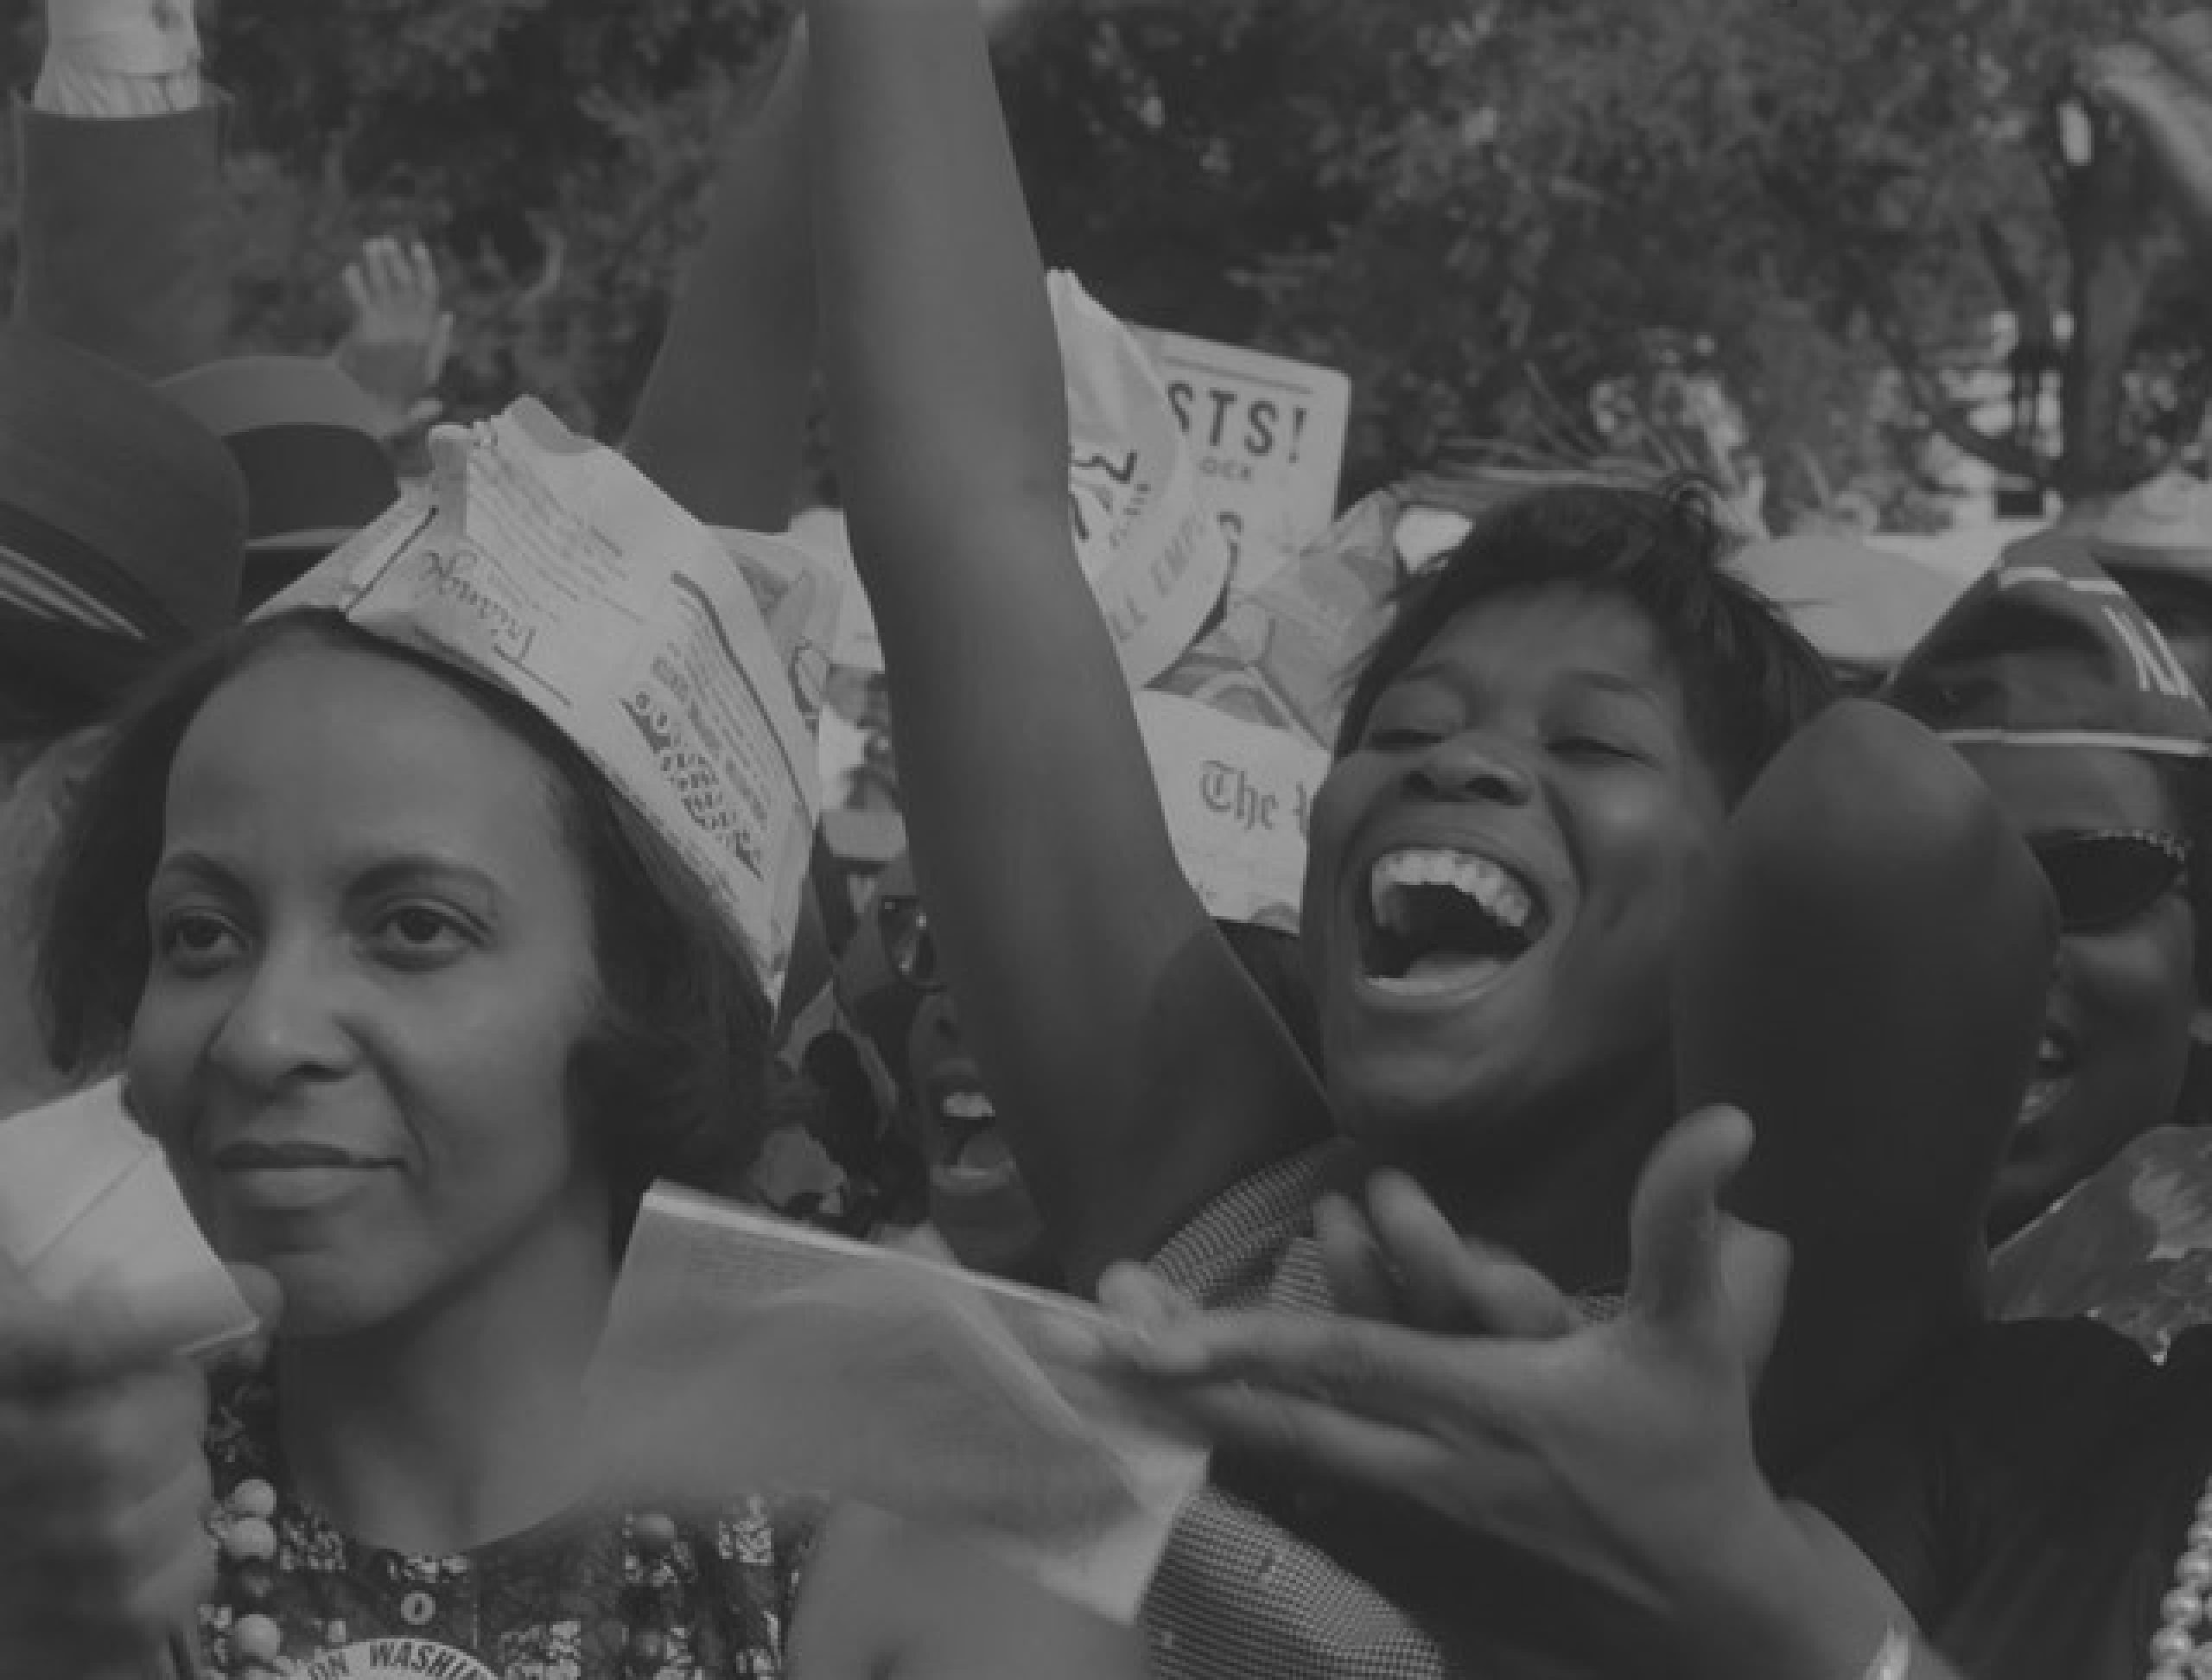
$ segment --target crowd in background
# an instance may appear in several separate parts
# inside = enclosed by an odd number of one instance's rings
[[[1712,486],[1593,470],[1506,487],[1417,470],[1285,557],[1278,586],[1365,592],[1315,751],[1296,929],[1224,912],[1193,881],[1142,733],[1128,633],[1071,516],[1070,293],[1043,268],[973,0],[810,0],[719,143],[710,216],[626,434],[592,443],[525,401],[473,429],[439,424],[453,330],[431,250],[378,236],[342,277],[353,326],[327,353],[232,357],[223,342],[223,113],[188,10],[167,0],[49,0],[45,64],[19,123],[21,264],[0,350],[0,1115],[27,1128],[88,1102],[152,1140],[262,1325],[251,1359],[183,1359],[165,1301],[44,1295],[0,1219],[0,1673],[646,1677],[861,1675],[2066,1677],[2212,1673],[2212,487],[2177,473],[2075,510],[1951,590],[1906,590],[1891,557],[1837,533],[1747,539]],[[588,1482],[580,1397],[648,1187],[661,1180],[1108,1309],[1076,1363],[1212,1448],[1128,1627],[1071,1601],[958,1523],[749,1489],[626,1500]],[[543,571],[543,640],[613,671],[660,621],[704,622],[770,712],[868,734],[841,802],[887,820],[810,834],[786,922],[747,895],[772,873],[680,763],[685,737],[624,688],[563,696],[496,633],[474,652],[426,642],[369,574],[420,539],[438,586],[467,589],[469,543]],[[851,569],[880,640],[880,677],[760,668],[682,567],[577,525],[499,526],[504,459],[593,484],[641,531],[790,532],[816,383],[824,389]],[[2137,128],[2177,202],[2212,202],[2212,20],[2190,14],[2084,61],[2108,118]],[[1177,652],[1259,608],[1224,576]],[[669,827],[663,777],[714,844]]]

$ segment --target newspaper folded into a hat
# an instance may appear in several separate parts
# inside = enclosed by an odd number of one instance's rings
[[[534,400],[524,399],[488,423],[432,431],[432,476],[262,610],[327,608],[371,634],[429,653],[507,690],[537,710],[587,755],[692,870],[750,946],[772,998],[788,964],[819,800],[813,729],[836,617],[836,581],[796,546],[767,535],[708,530],[616,452],[579,438]]]
[[[208,1356],[253,1337],[258,1323],[195,1224],[162,1153],[124,1110],[119,1081],[112,1079],[58,1102],[0,1122],[0,1251],[43,1298],[63,1305],[105,1299],[155,1316],[175,1330],[177,1354]]]
[[[745,1492],[811,1493],[852,1500],[969,1537],[1071,1600],[1123,1621],[1133,1617],[1183,1505],[1204,1480],[1206,1453],[1192,1437],[1065,1353],[1090,1333],[1099,1314],[1076,1300],[1001,1283],[938,1262],[844,1240],[663,1185],[648,1194],[630,1244],[588,1393],[601,1483],[615,1498],[715,1508]]]

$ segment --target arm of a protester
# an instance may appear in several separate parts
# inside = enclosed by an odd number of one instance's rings
[[[1917,722],[1872,702],[1834,706],[1785,748],[1738,808],[1687,924],[1675,996],[1677,1097],[1685,1108],[1725,1102],[1758,1117],[1759,1144],[1736,1191],[1738,1212],[1788,1237],[1796,1256],[1786,1327],[1758,1396],[1762,1448],[1778,1469],[1819,1447],[1981,1316],[1986,1206],[2033,1060],[2056,946],[2056,916],[2041,873],[1978,777]]]
[[[1073,1605],[966,1543],[861,1506],[833,1511],[806,1571],[792,1632],[792,1672],[827,1680],[1024,1680],[1046,1675],[1074,1680],[1141,1680],[1147,1671],[1143,1645],[1135,1632]]]
[[[1674,1658],[1652,1668],[1709,1680],[1851,1680],[1862,1674],[1942,1680],[1946,1671],[1932,1655],[1910,1650],[1904,1613],[1878,1574],[1823,1518],[1782,1502],[1764,1477],[1753,1450],[1749,1399],[1776,1329],[1788,1270],[1786,1244],[1719,1212],[1719,1191],[1751,1149],[1751,1126],[1737,1111],[1708,1109],[1662,1139],[1639,1182],[1631,1213],[1632,1275],[1626,1306],[1611,1322],[1584,1326],[1567,1300],[1511,1257],[1465,1245],[1411,1180],[1387,1175],[1370,1200],[1372,1220],[1339,1207],[1332,1245],[1341,1249],[1349,1220],[1401,1300],[1364,1301],[1389,1316],[1190,1313],[1139,1268],[1116,1270],[1102,1292],[1123,1320],[1106,1335],[1105,1364],[1136,1376],[1220,1445],[1293,1463],[1313,1478],[1373,1491],[1551,1568],[1669,1640]],[[1571,1658],[1591,1637],[1586,1628],[1559,1627],[1560,1656]]]
[[[31,103],[17,102],[21,257],[14,310],[16,319],[155,379],[219,357],[227,326],[228,273],[220,230],[228,208],[220,169],[224,105],[201,86],[199,42],[189,5],[180,0],[48,0],[47,53]]]
[[[918,875],[964,1026],[1038,1199],[1079,1284],[1111,1260],[1150,1253],[1215,1193],[1325,1127],[1318,1091],[1287,1034],[1240,968],[1178,868],[1117,657],[1076,559],[1067,508],[1068,418],[1053,323],[974,0],[812,0],[810,140],[825,353],[842,476],[858,559],[886,648],[906,816]]]
[[[806,404],[815,364],[814,260],[808,211],[804,117],[808,53],[803,21],[791,31],[764,95],[728,120],[705,234],[677,297],[624,446],[631,460],[696,517],[712,525],[779,532],[790,524],[799,477]]]

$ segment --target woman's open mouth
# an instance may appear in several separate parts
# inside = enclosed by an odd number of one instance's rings
[[[1455,848],[1422,847],[1394,849],[1376,859],[1369,871],[1367,891],[1356,900],[1362,972],[1369,985],[1388,996],[1428,998],[1474,991],[1493,983],[1541,940],[1549,920],[1541,896],[1524,877],[1497,859]]]
[[[957,1082],[934,1089],[931,1098],[939,1142],[931,1167],[932,1176],[942,1181],[958,1183],[996,1182],[1015,1170],[1011,1151],[999,1126],[995,1104],[980,1085]]]

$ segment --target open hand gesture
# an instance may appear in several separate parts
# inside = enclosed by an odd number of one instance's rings
[[[454,317],[442,309],[435,261],[422,242],[376,237],[365,242],[359,258],[346,270],[342,281],[353,312],[353,324],[334,353],[338,364],[372,398],[384,416],[386,438],[398,437],[435,421],[442,407],[432,393],[449,355]]]
[[[1715,1196],[1750,1148],[1750,1124],[1733,1111],[1708,1110],[1683,1123],[1658,1147],[1638,1188],[1632,1219],[1633,1273],[1629,1301],[1618,1320],[1581,1327],[1569,1301],[1527,1266],[1465,1245],[1408,1180],[1380,1184],[1365,1230],[1352,1229],[1349,1209],[1329,1214],[1318,1234],[1348,1308],[1422,1325],[1268,1313],[1192,1314],[1129,1269],[1111,1275],[1101,1295],[1133,1321],[1112,1351],[1219,1442],[1294,1460],[1326,1476],[1394,1496],[1560,1567],[1648,1611],[1673,1604],[1682,1573],[1712,1558],[1716,1536],[1751,1532],[1779,1511],[1753,1460],[1748,1405],[1754,1374],[1775,1335],[1788,1259],[1781,1240],[1723,1217]]]

